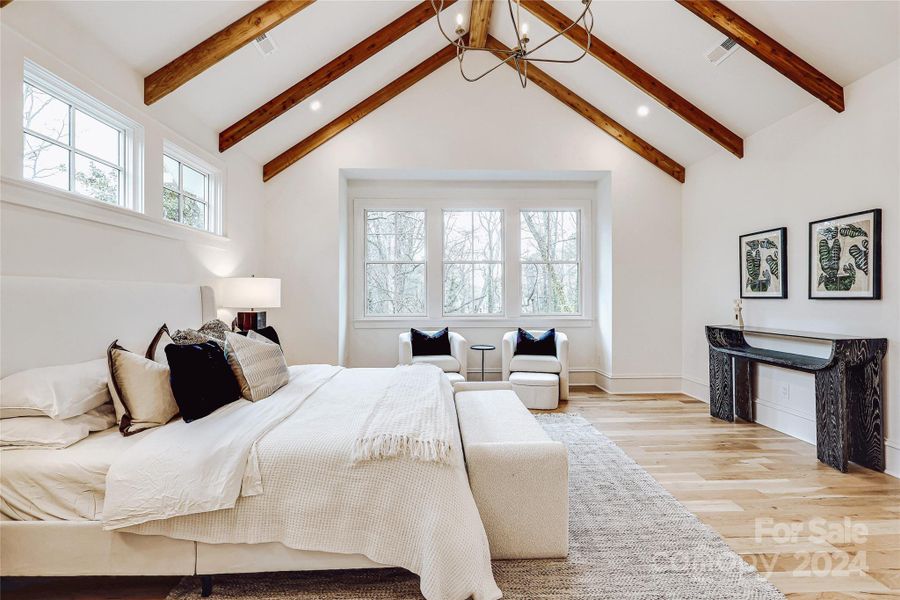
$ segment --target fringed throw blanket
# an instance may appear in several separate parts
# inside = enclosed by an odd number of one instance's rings
[[[376,403],[361,429],[353,450],[353,462],[377,460],[406,456],[420,461],[452,464],[454,456],[451,445],[457,425],[449,381],[440,369],[432,365],[416,364],[396,367],[390,384],[383,395]]]

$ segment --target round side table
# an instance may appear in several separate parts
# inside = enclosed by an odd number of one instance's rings
[[[482,355],[481,382],[485,381],[485,351],[492,351],[496,349],[495,345],[485,344],[476,344],[471,346],[470,345],[470,350],[481,351]]]

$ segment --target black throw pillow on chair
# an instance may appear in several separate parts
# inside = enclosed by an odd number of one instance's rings
[[[533,335],[521,328],[518,329],[515,355],[539,355],[556,356],[555,328],[550,329],[538,336]]]
[[[164,347],[170,370],[170,382],[175,401],[185,422],[189,422],[205,417],[221,407],[241,398],[241,389],[220,345],[211,341],[206,343],[182,345],[170,344]]]
[[[413,356],[440,355],[450,355],[451,351],[448,328],[445,328],[433,334],[429,334],[413,328],[410,331],[412,350]]]

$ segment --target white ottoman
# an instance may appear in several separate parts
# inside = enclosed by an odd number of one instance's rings
[[[509,377],[509,382],[526,408],[533,409],[554,409],[558,407],[559,393],[559,376],[551,373],[521,372],[512,372]]]

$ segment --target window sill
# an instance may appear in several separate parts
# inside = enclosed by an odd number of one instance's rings
[[[514,318],[477,318],[447,317],[432,319],[427,317],[415,318],[378,318],[356,319],[352,322],[355,329],[394,329],[398,330],[411,328],[434,329],[447,326],[451,329],[466,328],[483,328],[508,329],[522,326],[529,329],[544,329],[555,327],[562,329],[573,328],[584,328],[593,327],[595,320],[581,316],[559,316],[523,317]]]

